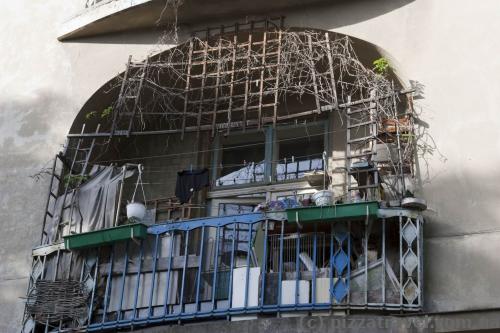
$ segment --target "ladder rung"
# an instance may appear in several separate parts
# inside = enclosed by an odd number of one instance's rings
[[[114,134],[118,135],[122,135],[122,136],[130,134],[129,133],[129,131],[127,130],[116,130],[115,129]]]
[[[359,158],[364,157],[368,157],[370,155],[376,155],[376,152],[369,152],[365,153],[359,154],[347,156],[346,158],[349,159]]]
[[[64,206],[63,205],[63,210],[67,209],[72,207],[72,204]]]
[[[376,168],[371,168],[367,169],[356,169],[356,171],[352,171],[352,168],[351,171],[348,171],[348,174],[355,174],[369,172],[378,171],[378,169]]]
[[[354,187],[350,187],[349,186],[348,191],[350,191],[362,189],[374,188],[378,188],[380,186],[377,184],[374,184],[370,185],[366,185]]]
[[[359,142],[366,141],[371,139],[375,139],[375,136],[371,135],[372,136],[368,136],[354,139],[348,141],[349,144]]]
[[[372,106],[366,107],[354,110],[352,110],[346,113],[349,115],[355,114],[360,112],[367,111],[373,109],[377,108],[376,107],[375,105]]]
[[[130,63],[130,65],[128,66],[135,68],[140,68],[148,66],[146,65],[148,64],[144,62],[141,62],[137,63]]]
[[[51,175],[59,181],[61,180],[60,176],[56,175],[57,174],[53,174]]]
[[[51,191],[49,195],[56,199],[57,199],[57,196],[52,192]]]
[[[346,128],[351,129],[357,127],[361,127],[363,126],[375,124],[375,121],[374,121],[370,120],[372,121],[368,121],[355,124],[349,126]]]
[[[51,213],[47,211],[46,214],[47,215],[51,217],[52,218],[53,218],[53,214],[51,214]]]
[[[128,99],[133,99],[137,98],[137,96],[129,95],[125,95],[127,96],[123,96]]]

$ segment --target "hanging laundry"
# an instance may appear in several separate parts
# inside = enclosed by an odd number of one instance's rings
[[[178,172],[176,187],[175,193],[177,198],[179,198],[181,204],[188,202],[195,191],[198,191],[205,187],[209,186],[209,174],[208,169],[204,168],[205,169],[191,170],[185,170]]]

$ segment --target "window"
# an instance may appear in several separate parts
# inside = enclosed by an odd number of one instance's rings
[[[302,125],[287,129],[278,129],[276,143],[277,153],[273,154],[278,157],[274,168],[274,176],[276,181],[290,180],[303,178],[306,172],[324,170],[324,166],[322,154],[325,149],[325,127],[323,123],[312,125]]]
[[[249,204],[227,203],[220,203],[219,206],[219,216],[222,216],[233,215],[251,213],[253,212],[256,205]]]
[[[238,135],[231,137],[223,138],[219,158],[220,163],[216,167],[219,172],[215,184],[218,186],[239,185],[260,182],[264,181],[265,167],[265,135],[262,132],[258,133],[253,133]]]
[[[216,187],[234,185],[241,185],[266,182],[278,182],[303,179],[308,172],[320,171],[324,170],[323,152],[326,148],[325,144],[327,136],[325,122],[318,122],[310,124],[291,125],[275,129],[269,127],[263,131],[236,135],[222,138],[218,146],[218,153],[214,155],[215,162],[213,166],[216,171],[214,174]]]

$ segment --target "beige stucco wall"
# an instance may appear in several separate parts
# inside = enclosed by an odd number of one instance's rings
[[[425,99],[419,101],[423,118],[429,125],[432,136],[445,159],[436,155],[429,160],[429,177],[424,176],[424,193],[430,208],[426,229],[425,302],[429,311],[500,307],[500,289],[496,286],[500,273],[500,232],[499,189],[500,139],[498,135],[500,120],[495,100],[500,90],[498,53],[500,49],[499,1],[494,0],[402,0],[354,1],[284,13],[287,25],[329,29],[355,36],[378,45],[388,54],[401,77],[418,81],[425,86]],[[80,4],[61,0],[30,1],[20,0],[3,3],[0,24],[0,150],[0,219],[2,226],[0,237],[0,332],[14,332],[19,330],[23,306],[21,298],[25,292],[30,263],[30,249],[39,237],[46,187],[44,182],[35,182],[29,177],[46,164],[59,149],[75,115],[92,93],[123,69],[129,53],[140,59],[153,49],[158,32],[145,32],[115,35],[64,43],[56,41],[59,26],[75,13]]]

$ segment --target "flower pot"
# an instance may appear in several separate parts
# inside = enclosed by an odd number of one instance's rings
[[[127,216],[129,220],[141,221],[144,217],[146,213],[146,208],[144,204],[137,202],[133,202],[126,205],[127,212]]]
[[[332,205],[333,203],[333,192],[328,190],[323,190],[316,193],[312,196],[313,201],[315,202],[316,206],[325,206]]]

